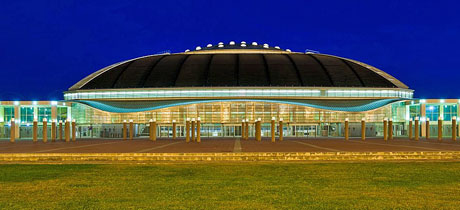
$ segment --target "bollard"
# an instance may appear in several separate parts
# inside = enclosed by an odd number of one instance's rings
[[[383,137],[386,142],[388,139],[388,119],[386,118],[384,118],[383,123]]]
[[[283,141],[284,136],[282,135],[284,135],[283,132],[284,132],[283,127],[283,118],[280,118],[279,123],[279,141]]]
[[[419,117],[417,117],[416,116],[415,121],[414,125],[415,123],[415,128],[414,135],[415,135],[414,137],[417,142],[419,139]]]
[[[197,139],[197,143],[200,143],[201,141],[201,120],[199,116],[197,119],[196,129],[197,131],[196,130],[197,134],[196,132]]]
[[[132,119],[130,120],[129,121],[129,139],[132,140],[133,140],[134,134],[134,124]]]
[[[389,140],[393,140],[393,120],[390,118],[388,122],[388,138]]]
[[[127,121],[125,120],[123,120],[123,140],[127,140]]]
[[[74,120],[72,120],[71,127],[72,125],[71,131],[72,137],[72,141],[75,142],[76,140],[76,121]]]
[[[67,119],[65,122],[65,142],[69,142],[70,140],[70,123]]]
[[[412,134],[413,131],[412,126],[413,128],[412,123],[412,118],[410,118],[409,121],[409,126],[408,124],[409,129],[408,127],[409,132],[408,136],[409,134],[409,140],[412,140],[413,132]]]
[[[15,142],[15,119],[13,118],[11,118],[10,129],[10,142],[13,143]]]
[[[191,141],[194,142],[196,141],[195,136],[195,125],[196,121],[195,123],[195,118],[192,118],[191,125]]]
[[[425,131],[426,137],[427,141],[428,140],[430,135],[430,119],[428,118],[426,118],[425,128],[426,132]]]
[[[172,120],[172,127],[173,137],[172,137],[174,141],[176,138],[176,120]]]
[[[275,128],[276,130],[275,123],[275,117],[272,117],[271,124],[271,142],[275,142]]]
[[[56,141],[56,120],[52,120],[51,125],[51,141],[54,142]]]
[[[62,120],[59,120],[59,132],[58,130],[59,134],[59,138],[62,142],[63,138],[62,129],[63,129]]]
[[[438,119],[438,141],[442,141],[442,128],[443,120],[441,116],[439,116]]]
[[[36,118],[34,118],[33,123],[33,142],[36,143],[37,141],[37,137],[38,123]]]
[[[43,118],[42,126],[43,128],[42,134],[43,134],[42,138],[44,143],[48,142],[47,141],[47,119],[45,118]]]
[[[186,120],[186,142],[190,142],[190,120],[188,117]]]
[[[457,129],[456,116],[453,116],[452,119],[452,140],[455,141],[456,141],[457,133]]]
[[[365,132],[366,125],[365,118],[362,118],[361,123],[361,140],[365,141],[364,140],[366,139]]]
[[[345,123],[344,130],[345,136],[345,140],[349,140],[349,118],[345,118]]]

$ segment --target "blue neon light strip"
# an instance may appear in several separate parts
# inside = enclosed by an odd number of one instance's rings
[[[103,111],[118,113],[125,113],[149,111],[154,110],[171,107],[185,105],[204,103],[225,102],[261,102],[276,103],[296,105],[327,110],[334,111],[357,112],[367,111],[376,109],[394,102],[400,101],[404,99],[391,99],[373,100],[363,104],[354,105],[350,102],[345,101],[341,104],[328,104],[327,100],[323,101],[323,103],[311,103],[307,100],[302,100],[298,101],[292,100],[272,100],[250,99],[227,99],[223,100],[218,99],[214,100],[199,100],[177,101],[147,102],[138,102],[140,101],[114,103],[97,101],[83,100],[77,100],[71,101],[84,104]]]

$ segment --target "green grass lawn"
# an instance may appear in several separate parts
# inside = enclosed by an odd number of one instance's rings
[[[0,165],[0,209],[306,209],[310,209],[402,208],[449,209],[460,208],[460,162],[395,163],[387,162],[384,163],[218,163],[135,165]]]

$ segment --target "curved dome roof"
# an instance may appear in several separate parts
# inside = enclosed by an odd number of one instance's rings
[[[348,59],[329,55],[313,53],[294,53],[276,48],[255,44],[246,46],[238,45],[220,45],[212,46],[183,53],[154,55],[146,56],[117,63],[102,69],[88,76],[73,86],[68,90],[103,89],[143,88],[182,87],[240,87],[244,86],[259,87],[365,87],[390,88],[408,88],[407,86],[388,74],[369,65]]]

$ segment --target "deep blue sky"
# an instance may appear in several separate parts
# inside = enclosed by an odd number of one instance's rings
[[[178,52],[211,43],[239,41],[266,43],[302,52],[307,48],[325,53],[355,59],[377,67],[391,74],[416,91],[414,96],[422,98],[460,98],[460,15],[458,11],[460,3],[441,1],[277,1],[108,1],[43,1],[12,1],[0,3],[0,100],[49,100],[62,98],[62,92],[87,75],[105,66],[127,59],[168,50]]]

